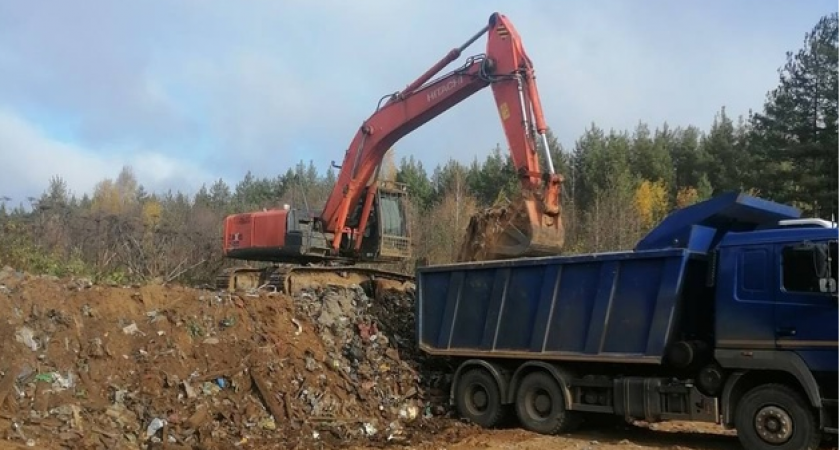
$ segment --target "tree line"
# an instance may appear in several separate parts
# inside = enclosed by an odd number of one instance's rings
[[[695,126],[674,127],[665,123],[653,127],[641,121],[633,130],[605,130],[593,122],[570,148],[563,148],[549,129],[548,145],[557,171],[564,175],[562,201],[569,253],[628,249],[669,212],[725,191],[738,190],[799,207],[808,216],[836,218],[838,206],[838,15],[823,16],[807,34],[798,52],[788,52],[779,73],[779,85],[768,93],[761,111],[734,117],[723,107],[715,113],[711,128],[703,130]],[[78,196],[70,192],[60,176],[54,176],[42,196],[30,200],[32,208],[12,207],[0,199],[0,264],[41,273],[87,275],[119,283],[152,278],[208,283],[226,263],[221,254],[221,224],[226,214],[258,210],[287,204],[319,211],[337,178],[332,166],[321,172],[313,163],[301,162],[276,177],[257,177],[249,173],[233,187],[220,179],[189,196],[180,192],[147,192],[127,166],[114,179],[101,180],[92,193]],[[411,199],[410,216],[416,259],[400,266],[409,272],[417,262],[438,263],[453,261],[471,214],[517,196],[518,182],[507,149],[497,145],[484,159],[465,164],[450,160],[429,169],[411,155],[396,157],[397,150],[388,153],[382,175],[407,185]]]

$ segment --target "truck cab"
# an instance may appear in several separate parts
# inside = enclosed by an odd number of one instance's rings
[[[837,276],[838,272],[838,230],[835,223],[810,219],[779,220],[775,227],[744,233],[729,233],[723,238],[714,255],[716,313],[715,318],[715,360],[726,370],[732,372],[725,395],[735,405],[748,386],[763,376],[776,377],[790,386],[799,386],[810,405],[823,411],[821,421],[825,427],[837,431],[838,314]],[[780,420],[787,420],[786,414],[768,408],[759,409],[757,421],[764,415],[781,414]],[[734,425],[737,417],[734,410],[724,410],[724,423]]]
[[[706,393],[720,398],[720,420],[723,425],[741,430],[742,440],[755,446],[791,444],[789,432],[782,424],[800,423],[805,416],[793,417],[793,409],[769,406],[780,392],[790,388],[788,407],[800,399],[808,403],[801,406],[818,412],[815,426],[825,433],[836,435],[838,426],[838,304],[837,223],[815,218],[802,218],[798,208],[734,192],[729,192],[673,213],[639,242],[635,251],[669,248],[683,248],[706,259],[706,278],[701,297],[693,300],[696,311],[712,311],[713,362],[699,372],[697,380]]]
[[[716,310],[717,348],[780,350],[792,351],[800,356],[812,370],[837,370],[838,303],[837,290],[837,228],[823,227],[809,228],[783,228],[753,232],[746,235],[735,233],[727,236],[719,246],[717,267],[728,269],[719,271],[716,289],[717,306]]]

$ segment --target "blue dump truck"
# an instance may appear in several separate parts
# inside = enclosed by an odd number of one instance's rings
[[[818,448],[822,441],[836,439],[838,423],[838,333],[837,260],[838,229],[832,221],[802,218],[799,209],[733,192],[673,212],[639,242],[633,251],[451,264],[417,269],[416,324],[420,349],[432,357],[444,357],[455,364],[450,397],[460,415],[481,426],[493,427],[511,412],[525,429],[547,434],[572,431],[581,422],[604,414],[650,422],[672,420],[713,422],[736,430],[743,447],[750,450],[806,450]]]

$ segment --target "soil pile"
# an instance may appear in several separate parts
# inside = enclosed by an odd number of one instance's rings
[[[94,285],[86,280],[37,277],[4,268],[0,274],[0,439],[39,448],[109,449],[126,448],[246,448],[328,448],[352,444],[409,444],[421,441],[449,421],[430,421],[431,416],[443,413],[445,378],[427,374],[413,345],[413,286],[383,283],[363,288],[357,285],[329,285],[300,292],[293,297],[262,292],[238,295],[163,285],[116,287]]]

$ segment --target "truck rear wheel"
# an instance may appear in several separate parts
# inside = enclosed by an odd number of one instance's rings
[[[785,385],[777,384],[770,384],[756,387],[746,393],[737,405],[735,420],[738,437],[744,447],[748,450],[815,450],[819,448],[821,438],[815,415],[810,406],[799,394]]]
[[[487,428],[495,427],[502,419],[504,414],[500,390],[493,376],[486,370],[479,368],[469,370],[458,378],[456,390],[456,406],[460,415],[474,423]]]
[[[552,376],[545,372],[539,371],[527,374],[517,389],[515,408],[517,415],[523,427],[531,431],[543,434],[556,434],[571,431],[581,423],[579,413],[566,410],[564,394],[557,382]]]

